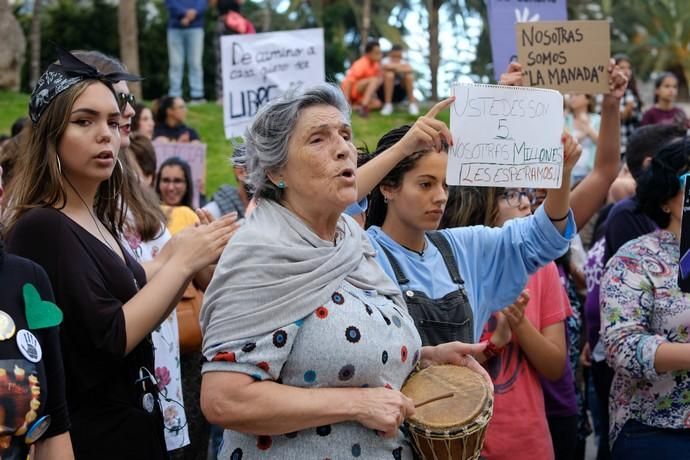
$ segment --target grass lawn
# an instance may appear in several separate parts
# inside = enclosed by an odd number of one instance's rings
[[[235,182],[229,161],[232,153],[232,147],[230,141],[224,138],[222,113],[222,108],[213,102],[189,107],[188,124],[196,129],[208,147],[207,152],[207,179],[206,190],[209,197],[222,183]],[[355,145],[360,146],[366,144],[370,150],[374,149],[379,138],[388,130],[406,123],[412,123],[416,118],[409,115],[402,109],[387,117],[382,117],[377,112],[373,113],[366,119],[353,114],[353,129],[355,136]],[[12,123],[18,118],[27,115],[28,95],[8,92],[0,92],[0,133],[9,134]],[[450,115],[447,111],[439,117],[447,123]]]

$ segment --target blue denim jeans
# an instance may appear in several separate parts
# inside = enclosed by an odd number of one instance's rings
[[[182,97],[182,85],[184,69],[184,62],[186,57],[191,98],[204,98],[203,73],[202,60],[203,54],[204,32],[203,28],[167,28],[167,39],[169,59],[169,83],[170,81],[169,95],[175,97]]]
[[[667,459],[672,460],[686,458],[690,455],[690,429],[665,429],[648,426],[633,420],[628,420],[623,427],[614,444],[612,454],[612,460],[644,460],[657,459],[662,460]]]

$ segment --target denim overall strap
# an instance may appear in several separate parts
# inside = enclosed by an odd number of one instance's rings
[[[456,259],[453,254],[450,244],[445,236],[441,232],[436,231],[432,232],[427,232],[426,235],[429,239],[438,249],[441,254],[453,282],[460,285],[464,285],[464,281],[460,274]]]

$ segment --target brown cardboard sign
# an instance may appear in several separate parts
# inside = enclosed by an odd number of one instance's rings
[[[516,37],[518,53],[518,61],[522,64],[525,85],[529,86],[554,89],[564,92],[570,92],[594,94],[609,92],[608,71],[611,50],[610,37],[610,26],[608,21],[560,21],[558,22],[529,22],[516,24]]]

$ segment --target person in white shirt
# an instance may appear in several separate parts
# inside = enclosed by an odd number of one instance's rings
[[[416,102],[414,94],[414,75],[413,70],[409,63],[403,59],[403,50],[402,46],[396,44],[381,61],[381,65],[384,73],[383,94],[384,105],[381,111],[381,115],[388,116],[393,112],[393,103],[401,102],[406,97],[409,103],[408,110],[410,114],[415,116],[419,114],[419,109]]]

